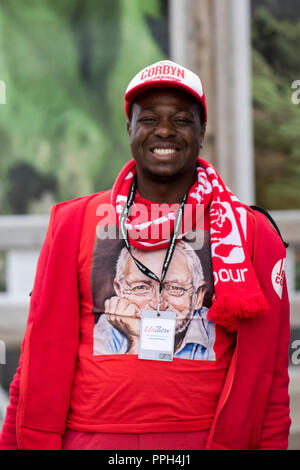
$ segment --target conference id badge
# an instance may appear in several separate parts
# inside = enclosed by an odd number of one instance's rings
[[[175,312],[169,311],[158,312],[154,310],[142,310],[141,313],[139,350],[138,358],[141,359],[163,361],[173,361],[174,344],[175,334],[176,314]]]

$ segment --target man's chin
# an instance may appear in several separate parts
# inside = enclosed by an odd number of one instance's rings
[[[167,183],[168,182],[172,182],[176,181],[181,174],[182,170],[181,166],[179,165],[179,161],[160,161],[156,162],[149,162],[147,170],[148,175],[155,179],[155,181],[163,182]]]

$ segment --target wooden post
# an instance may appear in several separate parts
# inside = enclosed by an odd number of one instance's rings
[[[193,0],[193,9],[192,13],[193,27],[193,34],[192,38],[193,46],[193,70],[199,75],[202,80],[207,102],[208,112],[208,120],[205,139],[205,144],[202,153],[204,158],[217,166],[216,143],[216,81],[215,58],[215,49],[214,4],[211,0]]]
[[[251,50],[250,35],[250,0],[170,0],[171,58],[195,71],[202,79],[208,106],[208,122],[203,157],[214,164],[225,182],[242,201],[249,204],[254,203],[254,169],[252,123],[251,79],[250,54]]]

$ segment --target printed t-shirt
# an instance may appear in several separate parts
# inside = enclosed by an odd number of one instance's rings
[[[207,218],[205,215],[202,247],[193,250],[191,241],[178,241],[163,285],[160,310],[170,310],[176,313],[175,343],[174,357],[171,362],[138,359],[140,316],[141,309],[157,309],[158,295],[158,283],[141,273],[130,256],[123,240],[119,236],[113,219],[104,239],[103,222],[105,218],[100,206],[100,195],[88,204],[83,224],[78,261],[78,277],[81,312],[80,327],[80,343],[67,423],[67,429],[97,433],[130,433],[183,432],[209,430],[235,345],[235,335],[207,320],[207,315],[213,296],[213,279]],[[161,269],[166,250],[145,251],[134,249],[133,255],[160,277]],[[137,193],[135,201],[148,205],[152,204]]]

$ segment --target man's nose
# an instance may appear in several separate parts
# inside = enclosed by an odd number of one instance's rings
[[[176,135],[176,131],[173,125],[170,121],[169,119],[162,119],[158,124],[155,130],[155,135],[164,139],[171,137],[169,136],[174,136]]]
[[[162,311],[167,310],[167,306],[168,306],[166,299],[164,298],[163,291],[160,297],[159,294],[158,288],[150,302],[151,306],[152,309],[157,310],[159,305],[159,297],[160,299],[160,310]]]

